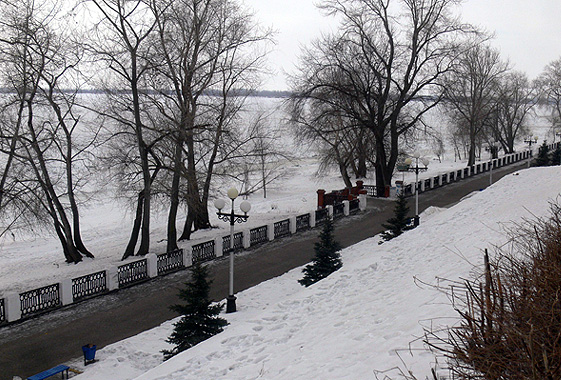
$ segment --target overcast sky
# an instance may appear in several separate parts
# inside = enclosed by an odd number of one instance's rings
[[[539,75],[548,63],[561,57],[561,0],[466,0],[461,11],[464,20],[494,32],[496,36],[492,43],[501,50],[504,59],[508,58],[515,69],[526,72],[531,79]],[[322,31],[333,29],[336,25],[333,20],[324,16],[314,5],[318,0],[243,0],[245,4],[256,12],[256,16],[262,25],[271,26],[278,31],[276,36],[277,44],[269,58],[270,66],[276,73],[265,83],[264,88],[280,90],[288,88],[283,73],[293,71],[301,46],[307,44]]]

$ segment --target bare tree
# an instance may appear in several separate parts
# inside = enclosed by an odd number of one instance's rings
[[[551,108],[551,125],[554,132],[561,132],[561,58],[550,63],[545,67],[544,71],[537,80],[537,85],[541,90],[542,103]]]
[[[470,48],[466,50],[453,70],[448,73],[443,86],[446,103],[449,108],[450,117],[458,131],[466,136],[469,142],[468,157],[468,166],[473,165],[478,151],[484,141],[495,111],[498,84],[501,77],[508,69],[507,63],[503,62],[498,51],[486,45],[475,44]]]
[[[152,200],[152,184],[161,168],[154,158],[153,146],[158,137],[149,137],[150,123],[144,112],[143,97],[142,90],[145,78],[150,68],[147,62],[151,47],[148,40],[156,25],[156,18],[148,1],[140,0],[135,1],[123,0],[84,0],[85,12],[96,21],[89,42],[83,46],[96,58],[98,63],[104,63],[105,67],[97,69],[106,70],[105,90],[108,97],[108,107],[97,111],[112,121],[111,126],[118,130],[117,137],[130,134],[138,153],[133,156],[129,155],[131,166],[138,168],[139,173],[134,169],[130,172],[126,172],[121,178],[128,178],[134,180],[130,187],[136,188],[136,207],[135,218],[129,241],[123,255],[123,259],[135,254],[135,250],[140,234],[140,243],[136,255],[147,255],[150,244],[150,216]],[[140,184],[135,182],[140,177]],[[123,166],[129,168],[128,164]]]
[[[366,178],[368,165],[374,161],[375,154],[374,141],[371,131],[356,126],[351,119],[344,117],[340,114],[335,114],[321,101],[311,100],[306,104],[299,102],[293,104],[294,108],[291,110],[293,114],[292,122],[299,140],[315,146],[321,156],[321,164],[318,170],[322,171],[332,166],[336,166],[339,170],[346,187],[352,187],[351,173],[357,178]],[[299,109],[302,105],[306,109]]]
[[[469,29],[450,14],[457,0],[430,0],[424,1],[402,0],[398,1],[384,0],[326,0],[319,5],[327,14],[340,16],[342,21],[339,32],[319,38],[305,51],[299,67],[299,72],[293,79],[293,101],[299,110],[306,110],[305,104],[312,101],[321,102],[335,114],[339,114],[348,119],[357,127],[371,131],[376,149],[375,162],[377,194],[382,195],[390,183],[398,157],[400,137],[418,124],[425,114],[441,100],[440,96],[425,96],[439,93],[438,81],[451,68],[457,51],[459,38]]]
[[[60,14],[58,7],[47,4],[40,6],[31,1],[9,5],[9,17],[4,18],[5,37],[1,40],[9,57],[4,63],[12,67],[9,79],[14,90],[15,101],[11,103],[17,107],[15,123],[12,134],[3,137],[8,138],[9,151],[3,178],[3,186],[15,160],[28,170],[19,170],[17,183],[25,189],[24,193],[32,197],[25,202],[27,208],[40,220],[44,220],[43,214],[37,211],[42,210],[49,216],[61,243],[67,261],[76,263],[82,260],[82,255],[93,257],[83,244],[81,236],[76,188],[83,177],[76,178],[75,168],[77,159],[87,148],[88,144],[78,148],[76,134],[79,118],[75,113],[74,94],[63,93],[62,87],[71,83],[67,78],[77,73],[76,68],[81,59],[64,29],[55,25]],[[69,204],[69,211],[66,205],[67,199]]]
[[[520,135],[525,135],[528,130],[526,123],[528,114],[537,103],[538,99],[538,93],[536,89],[529,81],[526,74],[519,72],[510,72],[499,79],[496,97],[496,120],[492,123],[493,136],[489,136],[499,141],[505,152],[514,153],[514,146],[515,142]]]
[[[237,91],[242,88],[251,89],[256,85],[255,78],[263,59],[263,51],[256,45],[269,38],[269,33],[260,30],[255,23],[251,14],[245,12],[237,2],[232,0],[182,0],[178,1],[152,1],[157,22],[157,40],[153,41],[158,53],[158,59],[153,61],[154,73],[153,87],[159,91],[153,99],[168,124],[172,150],[170,154],[171,183],[169,187],[170,205],[168,220],[167,249],[171,250],[177,247],[176,219],[182,193],[187,205],[187,215],[181,239],[189,239],[192,231],[210,227],[207,205],[212,175],[217,164],[235,154],[235,147],[239,142],[231,131],[237,120],[237,114],[243,105],[246,95]],[[182,180],[185,184],[187,191],[181,192]]]
[[[272,183],[280,178],[285,174],[281,169],[281,163],[285,162],[291,159],[290,155],[282,149],[281,131],[279,126],[270,126],[271,115],[259,110],[251,122],[247,138],[248,143],[246,147],[247,153],[246,158],[242,164],[244,169],[243,191],[239,194],[246,196],[259,190],[263,190],[263,197],[267,199],[267,187]],[[252,186],[250,180],[256,177]]]

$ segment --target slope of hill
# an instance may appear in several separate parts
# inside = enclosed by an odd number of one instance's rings
[[[427,350],[422,341],[424,329],[452,325],[458,320],[445,295],[432,288],[441,279],[455,280],[469,276],[481,261],[483,249],[503,246],[509,242],[505,232],[523,219],[548,215],[549,202],[557,200],[561,186],[561,167],[524,170],[504,178],[489,188],[475,194],[449,209],[427,212],[420,227],[382,245],[374,238],[343,250],[344,268],[310,288],[303,288],[295,282],[301,275],[301,267],[239,294],[239,312],[225,315],[230,324],[224,332],[148,371],[161,362],[160,350],[166,347],[165,339],[172,329],[172,322],[98,351],[99,362],[89,367],[77,380],[116,379],[158,380],[215,379],[367,379],[382,378],[386,375],[397,378],[400,371],[412,370],[419,380],[425,378],[435,364],[435,355]]]

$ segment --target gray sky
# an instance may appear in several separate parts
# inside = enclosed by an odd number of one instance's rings
[[[496,33],[492,44],[500,49],[504,59],[509,59],[513,68],[526,72],[531,79],[539,75],[548,63],[561,57],[561,0],[466,0],[460,9],[464,20]],[[300,51],[300,46],[307,44],[322,31],[326,31],[336,27],[335,21],[322,15],[314,5],[317,0],[243,0],[246,5],[254,10],[260,23],[265,26],[271,26],[279,32],[276,36],[277,43],[269,58],[271,68],[276,73],[264,84],[264,88],[281,90],[287,88],[283,71],[292,72]]]

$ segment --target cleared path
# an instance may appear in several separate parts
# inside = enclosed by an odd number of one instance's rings
[[[179,302],[177,296],[178,290],[187,279],[189,271],[181,271],[137,286],[70,306],[24,322],[0,329],[0,380],[11,380],[14,374],[24,378],[82,355],[81,346],[88,343],[96,344],[100,348],[156,326],[177,315],[168,309],[169,305]],[[315,229],[287,238],[272,242],[250,251],[236,256],[235,279],[236,293],[312,261],[313,249],[319,230]],[[346,247],[378,234],[382,229],[380,225],[393,215],[394,202],[384,199],[369,199],[367,211],[360,214],[336,221],[336,236],[342,246]],[[420,194],[419,205],[421,211],[430,206],[445,207],[456,203],[471,192],[483,189],[489,185],[489,177],[487,173]],[[214,299],[224,299],[228,291],[228,259],[223,259],[209,264],[214,281],[211,293]],[[493,179],[497,180],[506,175],[525,167],[525,162],[504,168],[493,170]],[[414,212],[414,196],[409,201],[410,209]]]

